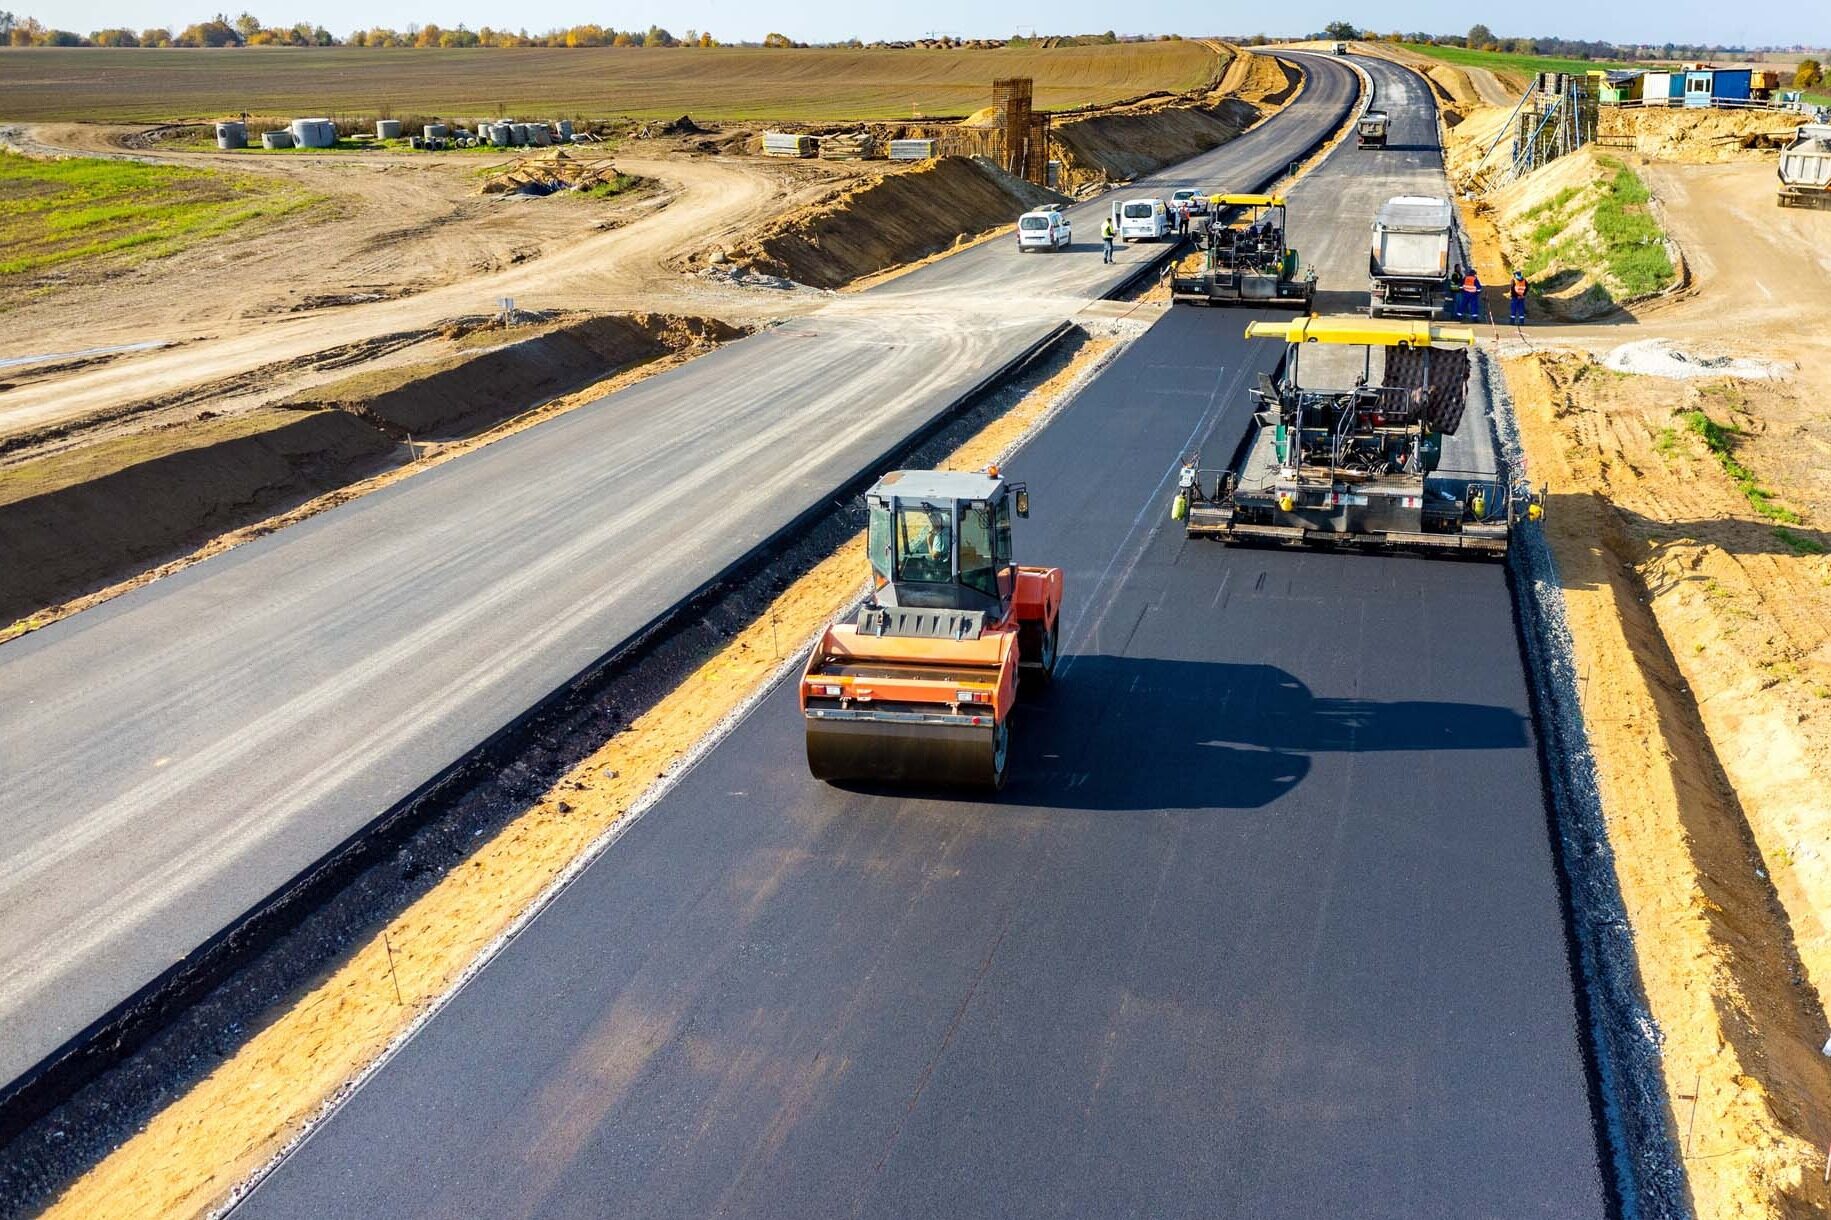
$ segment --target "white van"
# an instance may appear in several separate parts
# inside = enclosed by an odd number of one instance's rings
[[[1167,206],[1163,198],[1141,198],[1124,201],[1120,206],[1119,237],[1124,241],[1144,240],[1157,241],[1169,235],[1171,230]]]
[[[1058,210],[1050,208],[1025,213],[1018,221],[1018,247],[1020,252],[1038,249],[1052,251],[1067,249],[1071,243],[1071,224],[1068,218]]]
[[[1206,216],[1208,209],[1208,196],[1200,190],[1192,188],[1183,188],[1175,191],[1172,196],[1169,205],[1173,212],[1186,210],[1191,216]]]

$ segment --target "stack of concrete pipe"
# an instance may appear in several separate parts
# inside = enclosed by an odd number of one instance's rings
[[[403,125],[400,120],[390,119],[381,119],[376,122],[376,138],[385,140],[398,139],[403,135]]]
[[[227,121],[215,123],[215,134],[218,150],[233,150],[242,149],[247,146],[247,133],[245,124],[238,121]]]

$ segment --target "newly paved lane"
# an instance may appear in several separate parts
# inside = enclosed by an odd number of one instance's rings
[[[1090,240],[1071,256],[1021,256],[1004,241],[974,249],[761,335],[0,647],[0,1029],[0,1090],[573,676],[810,507],[1111,287],[1150,252],[1126,250],[1120,267],[1103,267]],[[1301,100],[1251,133],[1163,179],[1262,177],[1332,127],[1355,93],[1342,66],[1315,59]],[[1076,211],[1089,238],[1102,204]]]
[[[779,688],[450,1002],[235,1212],[237,1220],[341,1215],[606,1217],[1029,1216],[1599,1217],[1606,1214],[1531,723],[1503,571],[1494,566],[1237,550],[1187,541],[1166,517],[1178,456],[1197,446],[1226,449],[1245,425],[1244,391],[1279,352],[1239,338],[1243,314],[1177,308],[1137,342],[1009,465],[1037,506],[1018,537],[1021,557],[1067,568],[1065,655],[1054,691],[1022,710],[1011,785],[998,801],[830,789],[807,779],[793,689]],[[1320,200],[1374,169],[1342,157],[1305,189]]]

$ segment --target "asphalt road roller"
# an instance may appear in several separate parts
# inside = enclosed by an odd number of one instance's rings
[[[1308,311],[1313,303],[1317,276],[1313,268],[1299,271],[1298,252],[1287,243],[1287,204],[1282,196],[1255,194],[1216,194],[1209,199],[1208,222],[1193,234],[1203,254],[1202,268],[1192,275],[1172,275],[1171,292],[1173,303],[1293,308]]]
[[[1018,688],[1047,685],[1056,667],[1063,574],[1058,568],[1020,566],[1013,558],[1013,521],[1028,516],[1028,488],[1006,481],[993,466],[982,472],[906,470],[886,474],[866,492],[867,550],[874,588],[850,619],[828,627],[810,656],[799,686],[810,772],[822,781],[1001,788],[1006,778]]]
[[[1287,322],[1252,322],[1246,337],[1279,340],[1289,345],[1279,376],[1260,374],[1250,426],[1227,468],[1202,470],[1199,453],[1184,462],[1171,515],[1185,522],[1188,535],[1231,542],[1505,557],[1514,528],[1542,517],[1545,492],[1500,471],[1457,472],[1441,468],[1445,437],[1457,433],[1467,408],[1474,330],[1416,321],[1308,317]]]

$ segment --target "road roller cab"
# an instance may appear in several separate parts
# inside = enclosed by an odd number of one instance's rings
[[[1028,515],[1028,494],[1023,485],[1007,483],[993,467],[984,472],[898,471],[884,476],[867,493],[867,550],[875,588],[853,618],[827,629],[811,655],[800,688],[810,770],[819,780],[1003,786],[1008,759],[1010,724],[1021,676],[1033,683],[1047,682],[1055,667],[1062,582],[1060,569],[1019,566],[1014,559],[1013,520]]]

